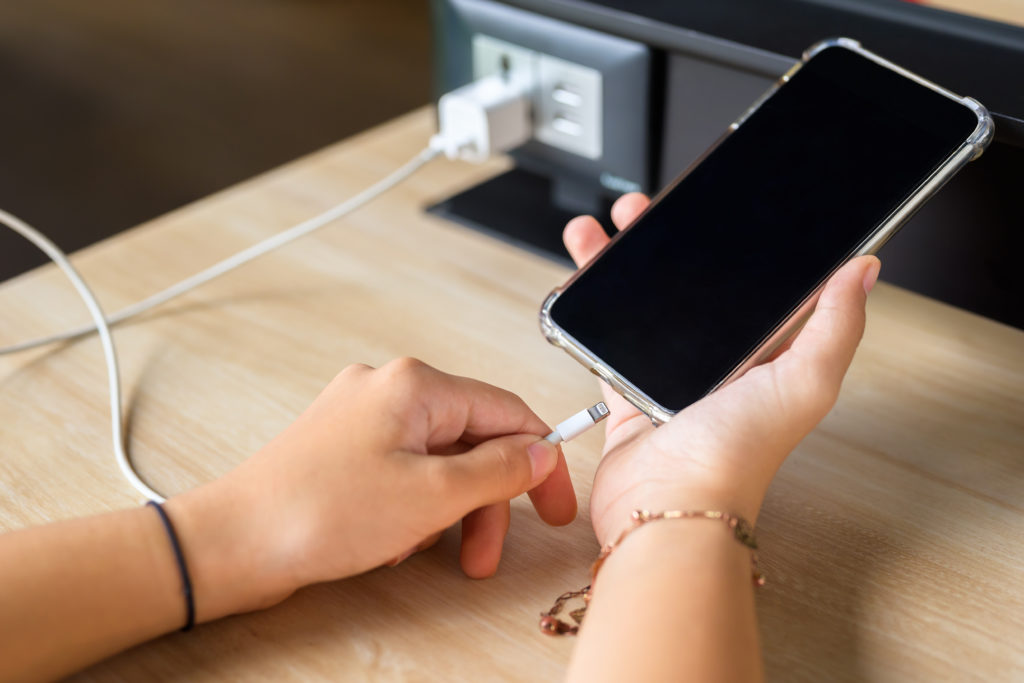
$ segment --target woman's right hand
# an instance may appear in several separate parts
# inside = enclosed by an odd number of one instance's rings
[[[814,312],[800,332],[772,360],[754,368],[735,381],[684,409],[665,425],[655,429],[648,418],[604,384],[605,398],[612,411],[606,426],[606,444],[591,496],[591,517],[600,543],[612,543],[629,524],[632,510],[715,509],[743,516],[753,524],[772,478],[788,454],[824,417],[833,405],[864,329],[866,298],[878,275],[879,259],[869,256],[856,258],[833,275],[822,292]],[[588,216],[576,218],[565,227],[564,242],[579,266],[592,259],[609,240],[596,220]],[[612,210],[613,221],[622,230],[650,203],[644,195],[632,194],[619,198]]]
[[[181,536],[195,587],[199,621],[272,605],[303,585],[348,577],[385,564],[392,565],[433,543],[444,529],[462,521],[461,561],[465,574],[479,579],[496,572],[510,519],[509,500],[527,492],[541,519],[552,525],[565,525],[576,517],[576,501],[565,460],[559,450],[542,438],[551,430],[518,396],[482,382],[444,373],[413,359],[399,359],[379,368],[353,364],[340,373],[296,421],[264,448],[228,475],[169,500],[166,506]]]

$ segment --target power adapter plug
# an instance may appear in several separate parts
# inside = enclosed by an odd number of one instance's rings
[[[442,152],[450,159],[459,159],[475,162],[481,162],[492,156],[512,149],[526,142],[532,135],[532,116],[529,93],[525,91],[522,84],[501,75],[491,75],[445,94],[440,99],[438,105],[439,132],[431,138],[431,147]]]

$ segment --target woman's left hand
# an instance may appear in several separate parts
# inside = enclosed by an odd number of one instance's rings
[[[599,543],[613,542],[630,524],[633,510],[711,509],[723,510],[755,522],[769,484],[786,457],[832,408],[863,332],[867,296],[878,275],[880,263],[874,256],[861,256],[836,271],[823,288],[814,311],[800,331],[767,361],[679,412],[662,427],[655,429],[649,419],[606,385],[602,385],[611,414],[606,423],[605,452],[596,474],[590,502],[591,517]],[[564,233],[565,245],[579,266],[595,257],[610,240],[598,222],[586,215],[569,222]],[[628,194],[619,199],[612,208],[612,219],[620,230],[629,226],[650,202],[641,194]]]

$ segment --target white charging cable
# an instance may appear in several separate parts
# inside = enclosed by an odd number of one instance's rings
[[[99,334],[107,367],[109,390],[112,438],[116,460],[121,471],[135,489],[151,500],[163,502],[164,498],[139,478],[129,460],[125,446],[121,404],[121,394],[117,355],[109,327],[99,302],[62,250],[36,229],[6,211],[0,210],[0,222],[26,238],[44,252],[67,276],[85,303]]]
[[[439,132],[431,138],[430,145],[401,167],[365,190],[314,217],[253,245],[165,289],[107,316],[107,322],[114,326],[180,296],[257,258],[301,238],[350,213],[407,179],[427,163],[443,153],[450,159],[461,159],[478,162],[522,144],[532,133],[528,93],[498,76],[490,76],[443,95],[438,106]],[[96,326],[87,324],[62,332],[0,347],[0,356],[66,340],[78,338],[96,331]]]
[[[428,148],[420,152],[410,161],[370,187],[318,215],[259,242],[169,287],[118,311],[107,318],[108,325],[118,324],[178,297],[259,257],[284,246],[321,228],[328,224],[345,216],[406,179],[441,153],[438,149]],[[83,325],[63,332],[14,344],[0,348],[0,356],[61,341],[82,337],[97,330],[96,325]]]
[[[260,242],[172,286],[118,312],[108,318],[103,314],[101,305],[62,250],[38,230],[8,212],[0,210],[0,222],[26,238],[43,251],[69,278],[85,303],[93,320],[93,325],[86,325],[61,333],[1,348],[0,356],[66,339],[73,339],[98,331],[100,336],[108,371],[113,448],[119,468],[132,486],[149,500],[163,502],[165,498],[144,483],[134,470],[127,452],[117,357],[109,326],[140,314],[196,288],[254,259],[310,233],[350,213],[404,180],[442,152],[428,147],[401,167],[362,192],[314,217]]]
[[[144,482],[132,468],[125,442],[125,424],[121,403],[121,392],[116,351],[110,331],[111,326],[129,319],[186,293],[261,256],[286,245],[347,215],[402,182],[433,159],[444,153],[448,158],[481,161],[523,143],[532,134],[529,95],[514,84],[498,76],[491,76],[442,96],[439,106],[440,131],[431,138],[429,145],[404,165],[365,190],[320,214],[245,249],[151,296],[106,317],[98,301],[62,250],[40,232],[10,213],[0,210],[0,222],[26,238],[47,254],[69,278],[85,303],[93,320],[92,324],[0,348],[0,356],[64,340],[79,338],[95,331],[99,333],[107,365],[113,445],[119,468],[132,486],[148,499],[163,503],[164,498]]]

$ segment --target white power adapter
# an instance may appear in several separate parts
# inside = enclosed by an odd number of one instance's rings
[[[449,158],[478,162],[521,145],[532,136],[532,114],[529,94],[521,83],[502,75],[490,75],[443,95],[438,102],[439,132],[431,138],[431,147],[442,152]]]

